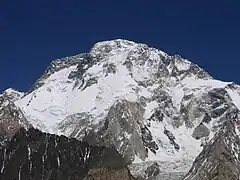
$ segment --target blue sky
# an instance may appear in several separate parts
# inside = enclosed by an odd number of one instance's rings
[[[227,1],[221,0],[202,1],[182,0],[123,0],[119,1],[107,0],[73,0],[69,1],[63,0],[43,0],[39,1],[25,0],[4,0],[0,2],[0,92],[9,87],[15,88],[21,91],[27,91],[40,76],[52,60],[58,58],[72,55],[83,52],[87,52],[93,44],[99,41],[120,38],[141,42],[158,48],[170,54],[177,53],[186,58],[199,65],[209,72],[215,78],[227,81],[233,81],[240,84],[240,75],[239,71],[240,63],[239,59],[240,37],[240,1],[234,0]]]

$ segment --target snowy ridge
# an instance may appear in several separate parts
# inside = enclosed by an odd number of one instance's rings
[[[122,143],[116,143],[117,150],[125,152],[124,147],[131,144],[135,152],[133,162],[138,163],[157,161],[165,162],[164,164],[174,164],[173,168],[180,172],[188,170],[196,157],[202,150],[204,145],[208,143],[218,130],[224,119],[229,119],[232,112],[237,115],[240,107],[240,87],[230,82],[224,82],[214,79],[200,67],[178,56],[170,56],[160,50],[130,41],[120,39],[96,43],[89,53],[66,58],[63,64],[58,60],[53,64],[59,64],[53,68],[40,80],[41,84],[15,103],[23,112],[25,117],[34,127],[46,132],[57,134],[62,134],[80,139],[84,137],[85,133],[91,130],[105,137],[109,129],[104,130],[106,122],[111,117],[114,123],[111,130],[122,138]],[[131,103],[140,104],[141,108],[137,110],[139,116],[136,123],[128,122],[130,127],[126,132],[120,128],[121,124],[116,117],[112,117],[113,106],[120,100],[124,100]],[[138,105],[134,106],[129,105],[130,110],[126,113],[127,119],[131,119]],[[128,130],[134,128],[134,132]],[[164,165],[160,168],[164,169]]]
[[[9,104],[9,102],[14,102],[18,100],[23,97],[24,93],[20,92],[17,91],[17,90],[10,88],[6,89],[1,95],[0,93],[0,107],[3,106],[5,106]]]

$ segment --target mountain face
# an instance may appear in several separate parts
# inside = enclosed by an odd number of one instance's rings
[[[130,171],[135,177],[140,176],[147,179],[178,179],[182,178],[189,179],[217,179],[216,173],[222,168],[232,175],[238,173],[239,163],[234,156],[239,152],[233,153],[230,147],[238,147],[238,130],[240,115],[240,86],[233,83],[216,80],[209,74],[197,65],[177,55],[171,56],[159,50],[146,45],[125,40],[115,40],[96,43],[89,52],[53,61],[42,76],[37,81],[29,92],[17,96],[4,93],[0,98],[0,110],[1,133],[6,137],[12,137],[22,126],[27,129],[33,127],[47,133],[65,136],[86,142],[92,146],[110,148],[115,147],[129,167]],[[222,158],[226,165],[221,166],[222,154],[227,154],[232,160]],[[208,172],[209,176],[204,175],[213,163],[215,168]],[[7,127],[13,123],[13,130],[9,131]],[[218,147],[221,147],[221,152],[218,152]],[[227,128],[232,131],[223,131]],[[236,175],[231,177],[239,179]],[[206,166],[201,166],[206,162]]]

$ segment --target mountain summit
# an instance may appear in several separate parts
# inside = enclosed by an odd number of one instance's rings
[[[239,138],[240,98],[240,86],[230,82],[223,82],[215,79],[201,67],[177,55],[171,56],[155,48],[150,47],[144,44],[119,39],[96,43],[89,52],[53,61],[29,92],[12,99],[8,92],[0,96],[0,120],[3,127],[7,127],[6,119],[13,119],[12,114],[2,117],[6,112],[6,106],[5,99],[9,99],[12,108],[18,112],[15,122],[26,128],[33,127],[47,133],[62,135],[84,141],[93,146],[103,146],[109,148],[115,147],[129,166],[131,172],[135,177],[140,176],[144,178],[175,179],[194,177],[201,177],[209,164],[213,163],[213,157],[217,162],[221,153],[217,153],[219,143],[225,142],[224,138],[219,136],[226,135],[226,140],[233,141]],[[224,166],[227,172],[233,172],[231,164],[234,164],[234,172],[239,172],[239,161]],[[231,124],[232,133],[221,133],[226,125],[226,122]],[[230,151],[230,145],[236,146],[233,142],[227,142],[225,146],[226,151]],[[205,162],[206,167],[200,167],[199,162]],[[239,155],[239,149],[234,151]],[[208,175],[205,179],[211,179]],[[216,174],[215,179],[219,179]],[[193,164],[194,169],[190,168]]]

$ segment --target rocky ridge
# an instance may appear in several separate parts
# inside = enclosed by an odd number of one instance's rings
[[[195,160],[192,167],[184,178],[184,180],[207,180],[211,179],[224,180],[232,180],[236,179],[236,180],[240,178],[240,160],[239,156],[240,150],[240,140],[238,135],[239,133],[239,128],[235,126],[235,122],[231,121],[226,121],[218,132],[213,138],[210,142],[203,150]]]
[[[31,126],[27,119],[25,117],[23,113],[20,108],[15,105],[14,102],[20,99],[24,94],[12,89],[7,89],[4,93],[0,95],[0,138],[1,136],[0,143],[3,144],[4,144],[4,142],[12,138],[14,135],[21,127],[28,128]]]
[[[70,139],[66,137],[48,134],[32,128],[26,131],[23,127],[17,132],[13,137],[0,151],[1,169],[0,178],[6,180],[15,180],[13,179],[26,180],[30,179],[37,180],[49,180],[51,179],[66,180],[70,179],[75,180],[91,180],[95,179],[104,180],[134,180],[127,168],[127,164],[118,153],[115,148],[94,147],[85,142],[80,142],[75,139]]]

